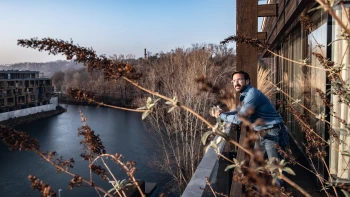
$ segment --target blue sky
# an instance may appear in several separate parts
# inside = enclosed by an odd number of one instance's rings
[[[42,62],[63,59],[65,57],[48,55],[47,52],[39,52],[33,49],[28,49],[17,46],[17,39],[25,39],[35,37],[41,38],[46,37],[57,38],[65,40],[72,40],[81,46],[92,47],[99,54],[111,55],[116,54],[133,54],[137,57],[142,57],[144,48],[154,54],[161,51],[167,52],[178,47],[189,47],[195,43],[212,43],[217,44],[225,38],[235,34],[235,19],[236,15],[235,6],[236,0],[99,0],[0,0],[0,64],[7,64],[19,62]]]

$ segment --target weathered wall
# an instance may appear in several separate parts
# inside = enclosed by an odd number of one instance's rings
[[[9,112],[1,113],[0,114],[0,121],[3,121],[12,118],[20,117],[29,115],[30,114],[34,114],[39,112],[46,111],[55,110],[58,103],[57,102],[57,97],[53,97],[50,101],[50,104],[34,107],[18,110]]]

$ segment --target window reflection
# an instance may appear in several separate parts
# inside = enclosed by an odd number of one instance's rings
[[[276,75],[274,78],[276,79],[275,83],[279,83],[280,88],[294,99],[297,99],[300,103],[313,111],[314,113],[319,114],[325,113],[325,107],[321,99],[316,91],[317,88],[326,93],[326,74],[324,70],[312,68],[304,67],[290,61],[271,57],[267,59],[270,63],[269,68],[275,71]],[[327,54],[327,24],[328,16],[321,10],[317,10],[312,14],[311,19],[314,23],[316,27],[312,30],[303,30],[300,25],[295,27],[293,31],[283,38],[281,44],[274,49],[274,52],[288,58],[299,62],[304,61],[316,67],[322,67],[316,58],[312,54],[313,52],[323,54],[326,58]],[[286,102],[291,103],[294,101],[280,93],[276,97],[276,104],[283,103],[283,107],[277,107],[277,108],[283,117],[288,127],[291,134],[298,144],[301,149],[305,149],[302,144],[306,141],[304,133],[293,115],[287,109]],[[310,113],[298,105],[293,105],[299,113],[304,114],[308,117],[309,124],[313,127],[312,129],[318,133],[321,137],[325,138],[325,124]],[[314,158],[313,162],[320,173],[324,174],[323,163]]]

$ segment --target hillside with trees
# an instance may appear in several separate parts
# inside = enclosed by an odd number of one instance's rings
[[[25,70],[38,71],[40,72],[40,76],[51,77],[56,72],[61,71],[65,71],[71,69],[78,69],[83,67],[82,63],[77,63],[73,61],[58,60],[56,61],[46,62],[40,63],[42,62],[30,62],[18,63],[7,65],[0,65],[0,70]]]
[[[182,76],[183,82],[189,84],[194,82],[195,78],[203,74],[210,76],[216,76],[217,82],[221,81],[223,76],[228,77],[235,67],[235,54],[233,49],[223,45],[207,44],[195,44],[188,48],[178,48],[166,53],[161,52],[154,55],[150,56],[145,60],[140,58],[136,60],[134,56],[128,55],[113,55],[110,58],[116,61],[123,62],[127,62],[134,66],[137,70],[141,72],[143,76],[139,82],[142,85],[156,91],[163,91],[168,90],[170,84],[168,80],[175,76]],[[55,86],[57,91],[61,91],[63,85],[65,89],[74,88],[80,89],[93,93],[98,96],[101,102],[117,105],[128,106],[138,106],[144,97],[144,93],[130,84],[124,81],[106,81],[101,71],[95,71],[90,74],[85,68],[69,68],[65,70],[58,70],[52,77],[52,85]],[[194,96],[197,92],[193,89],[194,93],[188,94]],[[197,70],[194,74],[192,70]],[[180,95],[180,90],[176,90]],[[223,84],[227,84],[226,80]]]

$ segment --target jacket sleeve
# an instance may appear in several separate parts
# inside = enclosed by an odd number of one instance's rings
[[[249,92],[245,97],[242,102],[242,104],[241,108],[238,108],[233,111],[225,113],[221,113],[220,116],[221,120],[235,124],[241,124],[241,122],[239,116],[249,116],[249,114],[253,113],[259,104],[259,94],[258,96],[257,92]]]
[[[229,122],[235,124],[241,124],[241,122],[238,117],[237,114],[239,110],[239,108],[238,108],[234,110],[229,112],[225,112],[220,114],[220,119],[226,122]]]

